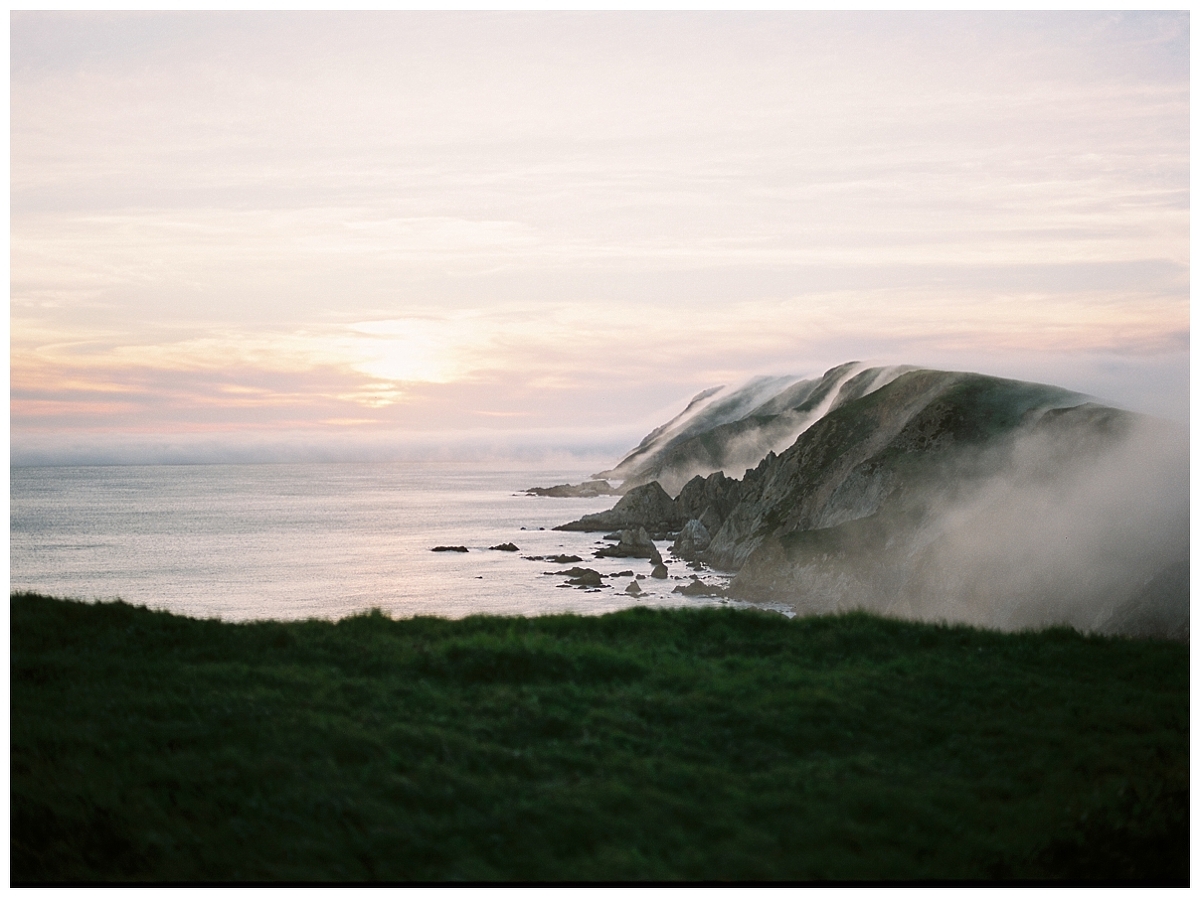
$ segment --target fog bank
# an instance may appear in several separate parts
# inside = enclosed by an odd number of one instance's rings
[[[11,434],[10,465],[17,466],[318,463],[422,461],[437,461],[488,464],[500,463],[534,467],[576,467],[589,471],[602,467],[634,440],[636,431],[585,429],[546,431],[519,431],[379,432],[367,434],[316,432],[312,431],[148,434],[108,433],[86,434]]]

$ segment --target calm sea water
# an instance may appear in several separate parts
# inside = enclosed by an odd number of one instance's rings
[[[581,565],[604,573],[630,570],[649,575],[650,563],[640,559],[592,559],[601,535],[555,532],[553,526],[611,506],[615,499],[551,499],[517,494],[528,486],[581,481],[588,471],[480,470],[477,465],[446,463],[332,464],[14,468],[10,472],[10,588],[94,600],[115,598],[190,615],[225,619],[339,617],[376,606],[397,617],[419,615],[601,613],[633,605],[704,605],[715,600],[685,598],[671,592],[686,572],[678,561],[671,566],[672,579],[638,581],[649,595],[637,601],[623,592],[631,577],[604,581],[613,585],[594,592],[562,587],[565,578],[543,574],[569,566],[524,559],[526,555],[579,554]],[[466,545],[469,553],[431,553],[434,545]],[[489,545],[514,542],[520,553],[489,551]]]

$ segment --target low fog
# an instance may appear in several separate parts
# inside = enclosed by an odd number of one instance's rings
[[[11,466],[160,465],[307,463],[436,462],[580,469],[581,473],[598,469],[633,440],[632,429],[564,428],[560,430],[419,432],[388,430],[360,433],[349,430],[339,433],[308,430],[256,432],[144,434],[114,433],[46,434],[12,434],[10,448]]]
[[[1008,630],[1064,624],[1083,630],[1104,629],[1120,606],[1137,595],[1151,577],[1173,563],[1187,562],[1189,550],[1189,462],[1187,433],[1173,425],[1137,416],[1124,434],[1107,434],[1082,427],[1060,427],[1047,421],[1015,442],[1002,472],[958,496],[934,499],[927,519],[910,548],[908,578],[886,610],[899,616],[970,623]]]

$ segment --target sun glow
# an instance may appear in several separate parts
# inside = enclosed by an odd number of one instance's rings
[[[355,323],[348,328],[353,335],[346,341],[352,360],[350,364],[353,369],[378,380],[395,384],[410,382],[444,383],[459,379],[468,371],[468,365],[462,351],[469,335],[459,322],[430,318],[410,318]]]
[[[502,39],[469,16],[389,14],[352,16],[20,13],[11,16],[10,419],[13,434],[74,432],[390,427],[432,433],[468,422],[490,432],[657,423],[663,409],[703,388],[763,373],[809,374],[854,357],[1042,379],[1187,419],[1190,316],[1189,18],[1187,13],[849,16],[816,14],[527,16]]]

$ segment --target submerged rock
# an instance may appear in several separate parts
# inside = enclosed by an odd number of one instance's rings
[[[431,551],[436,552],[458,552],[465,553],[469,551],[467,547],[463,546],[443,546],[439,545],[432,548]]]

